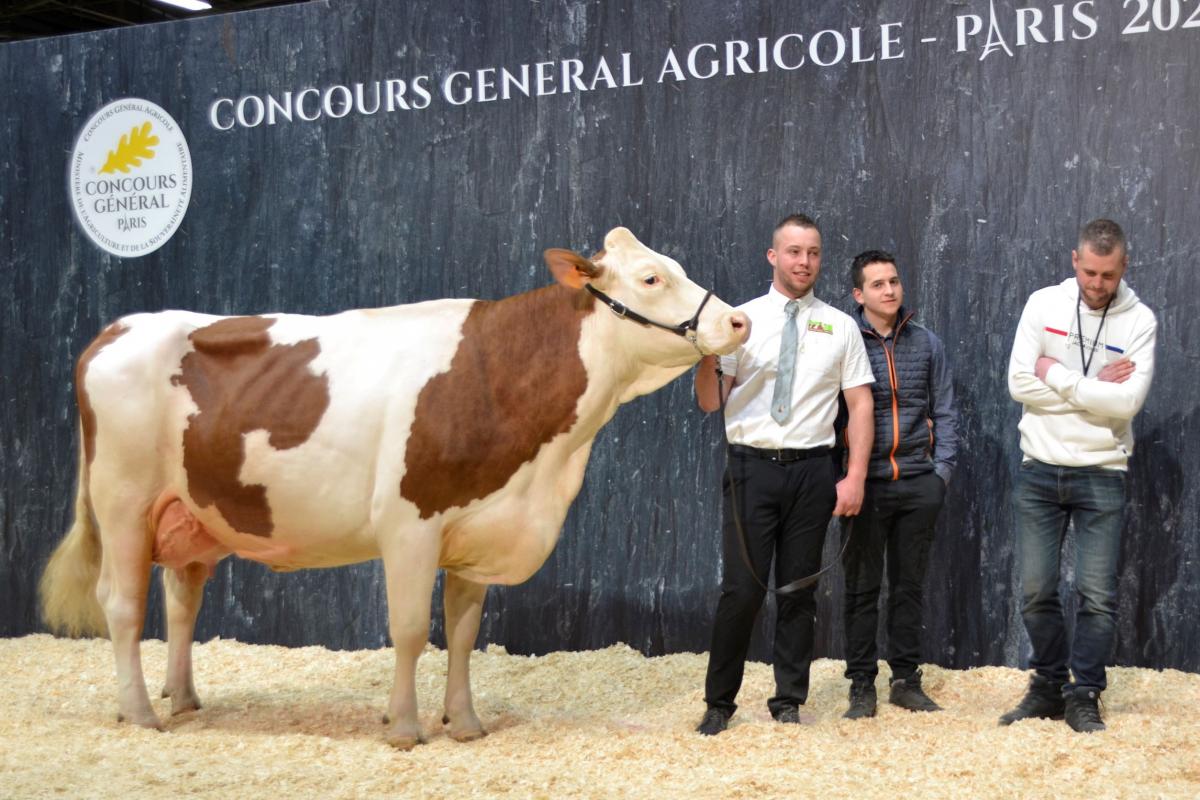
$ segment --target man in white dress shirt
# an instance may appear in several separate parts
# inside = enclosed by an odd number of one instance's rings
[[[695,386],[699,406],[707,413],[719,409],[724,395],[729,457],[723,481],[723,572],[721,592],[713,629],[705,691],[706,711],[697,731],[710,736],[725,730],[734,712],[754,623],[765,597],[771,564],[774,559],[776,587],[818,572],[827,527],[832,515],[855,515],[860,509],[873,434],[872,370],[855,320],[813,296],[813,287],[820,273],[821,234],[814,220],[796,213],[777,224],[767,258],[773,269],[769,292],[739,307],[751,320],[751,337],[733,354],[719,358],[706,356],[697,367]],[[815,586],[779,596],[773,655],[776,692],[767,705],[777,722],[799,723],[799,706],[807,700],[815,621]],[[849,406],[847,474],[839,480],[830,450],[835,443],[834,424],[841,392]],[[753,573],[744,562],[739,519]]]

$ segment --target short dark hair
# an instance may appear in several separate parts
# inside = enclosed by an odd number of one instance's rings
[[[875,263],[889,263],[895,266],[896,261],[893,255],[886,251],[873,249],[861,252],[853,260],[851,267],[851,274],[854,288],[862,290],[864,283],[863,272],[866,266]]]
[[[803,228],[807,228],[815,230],[820,234],[820,228],[814,220],[805,214],[799,213],[793,213],[783,218],[774,228],[774,232],[778,232],[781,229],[789,225],[794,225]]]
[[[1097,255],[1106,256],[1112,253],[1115,249],[1119,248],[1122,254],[1127,253],[1127,244],[1124,232],[1118,223],[1108,219],[1101,218],[1091,221],[1080,229],[1078,243],[1080,249],[1086,244]]]

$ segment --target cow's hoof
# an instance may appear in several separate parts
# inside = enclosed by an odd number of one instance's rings
[[[117,718],[117,723],[130,723],[144,728],[161,731],[164,730],[162,723],[153,712],[137,714],[138,715],[126,715],[118,711]]]
[[[178,690],[173,690],[169,687],[165,687],[162,696],[165,698],[170,698],[172,706],[171,715],[173,716],[192,711],[199,710],[202,706],[194,689]]]
[[[172,706],[171,715],[174,716],[185,713],[200,710],[202,706],[199,700],[194,695],[186,698],[172,698]]]
[[[451,729],[449,733],[449,737],[459,742],[468,742],[478,740],[487,736],[487,732],[481,728],[475,730],[457,731]]]
[[[483,738],[487,733],[473,713],[464,724],[456,725],[452,724],[449,715],[443,715],[442,724],[449,727],[448,736],[458,742],[468,742]]]
[[[424,738],[418,734],[415,735],[410,732],[402,732],[394,731],[388,733],[385,737],[386,743],[398,750],[405,751],[411,750],[419,744],[425,743]]]

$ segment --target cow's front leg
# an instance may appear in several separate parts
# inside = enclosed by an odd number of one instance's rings
[[[204,585],[210,570],[205,564],[193,563],[180,570],[163,568],[164,601],[167,626],[167,674],[162,696],[171,698],[173,715],[198,709],[201,705],[194,687],[192,664],[192,649],[195,623],[201,604]]]
[[[413,539],[394,541],[382,549],[388,600],[389,628],[396,656],[394,681],[384,722],[389,725],[385,737],[388,743],[399,749],[407,750],[424,741],[419,724],[415,682],[417,661],[427,641],[430,621],[430,601],[437,571],[437,535],[425,537],[435,546],[417,544]]]
[[[479,629],[487,586],[447,573],[444,586],[444,602],[448,657],[448,664],[443,723],[449,725],[449,735],[459,741],[468,741],[484,736],[485,732],[473,708],[469,671],[469,661]]]

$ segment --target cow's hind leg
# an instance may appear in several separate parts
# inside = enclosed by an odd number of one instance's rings
[[[205,564],[193,563],[179,570],[163,568],[162,572],[165,610],[167,625],[167,674],[162,696],[171,698],[173,715],[198,709],[202,706],[194,688],[192,666],[192,649],[195,623],[201,604],[204,585],[210,570]]]
[[[468,741],[484,736],[485,732],[473,708],[469,671],[469,661],[479,630],[486,586],[446,572],[444,588],[444,602],[448,657],[448,665],[443,724],[449,724],[449,735],[459,741]]]
[[[143,628],[151,570],[151,544],[144,518],[145,505],[114,502],[112,506],[120,506],[119,510],[96,508],[103,546],[100,580],[97,586],[97,597],[104,611],[114,650],[118,688],[118,720],[130,722],[140,726],[161,729],[161,724],[150,703],[141,663],[140,640]]]
[[[388,743],[399,749],[407,750],[424,741],[419,724],[415,680],[417,662],[427,641],[430,619],[430,600],[437,571],[436,534],[399,542],[393,541],[382,548],[388,599],[389,629],[396,657],[394,681],[384,722],[389,725],[385,737]],[[422,538],[431,544],[422,547],[416,542]]]

